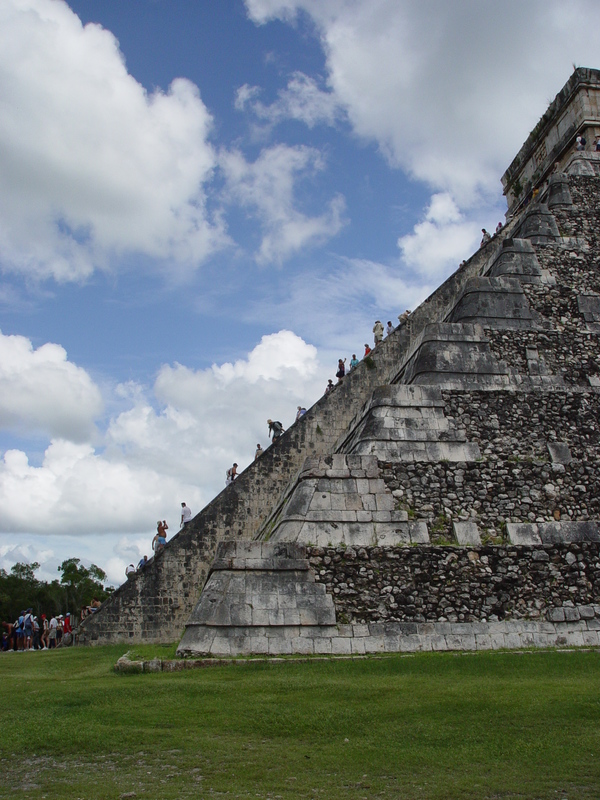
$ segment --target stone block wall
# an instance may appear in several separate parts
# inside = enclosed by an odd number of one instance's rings
[[[400,510],[412,521],[426,521],[432,542],[454,541],[454,522],[477,522],[483,541],[505,542],[506,524],[557,520],[598,519],[598,392],[593,381],[600,379],[597,324],[600,331],[600,269],[597,199],[600,179],[570,176],[562,204],[552,209],[556,232],[536,238],[534,255],[539,266],[521,285],[530,313],[524,330],[503,329],[496,308],[480,342],[487,362],[502,365],[484,391],[476,391],[481,359],[477,360],[472,391],[442,389],[444,419],[481,459],[447,462],[440,457],[429,462],[399,463],[380,461],[384,479]],[[172,641],[178,638],[198,599],[219,542],[226,540],[251,540],[257,536],[307,457],[332,455],[351,434],[375,389],[401,378],[434,323],[439,332],[472,281],[491,290],[505,279],[478,280],[496,259],[503,242],[523,227],[518,217],[449,278],[373,354],[316,405],[194,519],[145,570],[120,587],[100,611],[84,623],[82,639],[88,642],[129,641]],[[550,446],[567,448],[568,458],[559,458]]]
[[[510,235],[510,224],[486,246],[478,251],[411,314],[408,322],[399,327],[376,348],[370,358],[346,376],[343,382],[322,398],[272,446],[256,461],[240,474],[234,484],[223,491],[180,532],[173,537],[159,556],[150,560],[146,568],[116,590],[97,613],[81,625],[80,642],[89,644],[122,641],[177,641],[199,597],[219,542],[236,538],[248,540],[256,537],[308,456],[326,455],[335,451],[336,443],[345,438],[375,389],[392,381],[431,321],[445,318],[461,296],[465,282],[478,275],[486,262],[505,237]]]
[[[467,462],[407,463],[379,462],[383,478],[397,502],[397,508],[407,511],[409,519],[426,521],[432,543],[454,542],[453,522],[469,520],[478,524],[483,541],[501,542],[506,540],[506,522],[539,522],[600,519],[600,395],[596,393],[558,392],[466,392],[443,391],[446,416],[465,431],[467,440],[477,444],[481,453],[481,460]]]
[[[307,548],[307,555],[317,581],[325,585],[334,602],[338,624],[356,624],[402,622],[468,623],[525,620],[576,621],[595,618],[594,606],[600,596],[600,543],[580,542],[536,547],[516,546],[442,547]]]

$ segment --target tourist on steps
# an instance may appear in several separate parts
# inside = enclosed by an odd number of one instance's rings
[[[383,325],[380,320],[376,320],[373,328],[374,340],[375,347],[382,341],[383,337],[384,330]]]
[[[269,419],[267,420],[268,428],[268,432],[269,438],[272,438],[273,443],[282,435],[285,430],[281,422]]]
[[[184,501],[181,504],[182,509],[181,518],[181,528],[182,528],[191,521],[192,516],[191,511]]]

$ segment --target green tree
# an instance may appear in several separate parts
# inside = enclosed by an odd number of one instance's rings
[[[8,575],[5,570],[0,570],[0,613],[3,620],[12,621],[19,616],[21,610],[31,607],[35,609],[38,594],[41,584],[35,577],[35,571],[39,568],[39,564],[35,562],[28,564],[17,562],[11,569]]]
[[[104,582],[107,576],[103,570],[93,563],[88,569],[82,566],[79,558],[71,558],[62,562],[58,569],[61,574],[60,582],[66,593],[66,603],[68,608],[75,610],[85,605],[89,605],[94,597],[102,601],[108,596],[109,591],[104,588]]]
[[[40,563],[35,562],[28,564],[17,562],[11,569],[11,574],[17,578],[31,584],[36,585],[39,583],[35,577],[35,571],[39,569]]]

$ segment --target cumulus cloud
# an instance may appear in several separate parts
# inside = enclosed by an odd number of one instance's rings
[[[280,263],[296,253],[301,249],[321,244],[337,234],[344,224],[345,201],[341,195],[336,195],[328,204],[326,211],[318,216],[307,215],[298,208],[295,196],[295,187],[299,176],[304,177],[324,169],[324,160],[317,150],[304,146],[292,147],[280,144],[263,150],[255,162],[249,163],[239,151],[223,152],[220,161],[226,180],[228,197],[244,206],[261,222],[263,234],[256,258],[259,263]]]
[[[206,501],[223,487],[225,470],[235,461],[243,468],[252,460],[256,442],[267,443],[267,417],[278,418],[286,427],[293,421],[297,404],[310,405],[318,398],[325,384],[316,349],[291,331],[283,330],[275,334],[265,335],[247,358],[201,370],[194,370],[180,364],[162,366],[153,391],[162,409],[157,413],[149,403],[139,402],[130,410],[119,415],[110,425],[107,437],[112,446],[126,453],[129,464],[155,464],[162,474],[175,476],[199,487]]]
[[[199,497],[198,490],[182,481],[170,478],[149,467],[131,467],[124,458],[118,461],[96,453],[91,445],[54,440],[46,450],[42,464],[38,467],[31,465],[25,452],[16,449],[6,451],[0,467],[0,504],[3,531],[14,532],[53,534],[136,532],[153,527],[152,518],[156,520],[165,509],[171,507],[181,491],[186,491],[191,502]]]
[[[418,271],[422,275],[440,278],[457,267],[459,262],[470,255],[475,248],[480,237],[477,223],[464,218],[450,194],[434,194],[425,215],[425,219],[414,227],[413,233],[399,238],[398,242],[405,264]]]
[[[259,100],[260,88],[244,85],[237,90],[235,106],[238,110],[250,108],[257,117],[270,125],[274,125],[282,121],[291,119],[303,122],[311,129],[319,124],[333,125],[344,116],[334,93],[321,89],[316,79],[296,70],[290,79],[286,87],[278,92],[277,100],[267,106]]]
[[[291,324],[293,328],[319,344],[319,359],[332,368],[339,358],[349,355],[353,352],[362,353],[362,344],[372,341],[372,328],[375,319],[390,320],[397,325],[397,316],[407,308],[415,308],[435,287],[435,283],[401,269],[399,263],[384,264],[365,259],[338,258],[334,263],[320,264],[315,269],[307,270],[288,281],[278,294],[267,294],[246,310],[246,319],[256,322],[267,317],[281,323]],[[322,375],[332,378],[335,371],[330,369]]]
[[[66,3],[55,0],[5,0],[0,6],[0,78],[2,110],[0,117],[0,245],[3,267],[39,277],[52,276],[60,281],[85,278],[95,267],[105,265],[112,254],[136,251],[158,259],[172,259],[181,264],[197,264],[226,242],[222,224],[208,214],[205,188],[215,165],[215,154],[207,139],[212,121],[195,85],[184,79],[176,79],[165,93],[159,89],[150,94],[128,73],[116,39],[110,32],[93,23],[84,27]]]
[[[19,433],[33,430],[55,437],[59,437],[76,442],[88,440],[94,429],[94,421],[102,411],[103,405],[100,391],[85,370],[68,361],[66,351],[60,345],[48,343],[35,350],[27,338],[20,336],[7,336],[0,333],[0,427]]]
[[[151,393],[142,387],[125,386],[120,397],[129,399],[131,407],[111,420],[100,449],[87,442],[77,443],[55,438],[46,449],[41,465],[32,465],[26,452],[15,448],[6,451],[0,464],[0,533],[59,535],[116,534],[130,536],[155,529],[156,519],[166,517],[172,528],[180,522],[174,511],[184,499],[196,513],[223,488],[225,471],[235,459],[243,468],[252,460],[256,442],[268,445],[266,418],[279,418],[287,428],[293,422],[297,404],[310,405],[318,398],[325,384],[315,348],[290,331],[283,331],[265,336],[246,358],[196,371],[179,364],[161,368]],[[123,552],[114,551],[115,558],[131,560],[132,547],[138,547],[137,539],[124,539]]]
[[[19,534],[18,541],[8,536],[0,537],[0,567],[8,572],[14,564],[18,562],[30,564],[36,561],[40,566],[35,572],[36,578],[49,582],[59,579],[59,566],[65,559],[74,557],[79,558],[82,564],[87,567],[94,563],[101,567],[107,574],[106,585],[119,586],[125,580],[125,567],[130,563],[136,564],[143,554],[151,555],[150,543],[153,535],[149,530],[146,534],[123,536],[116,534],[90,537],[80,536],[66,536],[58,534],[42,539],[37,535]]]
[[[595,65],[600,55],[596,33],[600,18],[600,6],[593,0],[576,0],[566,8],[562,0],[504,0],[500,3],[434,0],[423,3],[399,0],[245,0],[249,16],[261,25],[275,18],[289,21],[302,10],[316,23],[326,57],[327,83],[358,136],[376,142],[388,160],[439,192],[450,192],[463,207],[476,201],[480,192],[499,192],[499,177],[558,89],[570,75],[573,62]]]

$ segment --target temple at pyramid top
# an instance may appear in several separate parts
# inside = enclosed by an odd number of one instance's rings
[[[503,191],[507,198],[508,214],[512,216],[531,200],[536,192],[553,172],[558,172],[577,175],[600,175],[600,152],[593,150],[593,143],[600,130],[600,70],[578,67],[547,109],[502,177]],[[573,150],[573,144],[579,135],[586,140],[586,150]]]

